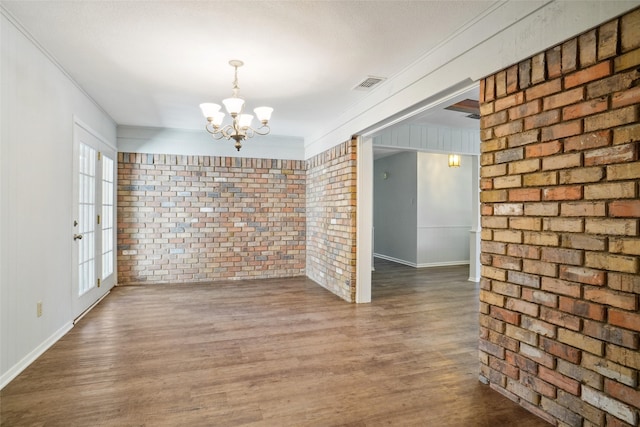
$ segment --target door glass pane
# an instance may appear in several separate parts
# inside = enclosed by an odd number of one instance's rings
[[[107,156],[103,156],[102,171],[102,256],[102,278],[103,280],[113,273],[114,241],[113,242],[114,224],[113,212],[114,210],[114,184],[115,168],[114,160]]]
[[[95,286],[95,219],[96,217],[95,194],[96,150],[80,142],[79,147],[79,210],[78,214],[79,220],[79,233],[83,236],[79,243],[79,295],[82,295],[91,289]]]

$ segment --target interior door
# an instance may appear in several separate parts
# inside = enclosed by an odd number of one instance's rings
[[[88,128],[77,122],[74,125],[74,198],[73,241],[73,302],[74,318],[78,317],[109,291],[116,281],[114,244],[115,240],[115,150]]]

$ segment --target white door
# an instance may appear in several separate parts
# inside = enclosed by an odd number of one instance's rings
[[[78,123],[74,123],[74,166],[73,247],[73,301],[74,319],[79,316],[103,296],[115,283],[115,229],[114,225],[115,215],[115,150],[105,143],[98,136]]]

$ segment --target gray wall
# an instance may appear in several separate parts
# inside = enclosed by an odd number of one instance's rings
[[[412,264],[417,262],[416,254],[417,240],[416,230],[417,220],[417,152],[403,152],[374,161],[374,207],[373,211],[374,225],[374,252],[399,261]],[[386,172],[387,178],[383,177]]]

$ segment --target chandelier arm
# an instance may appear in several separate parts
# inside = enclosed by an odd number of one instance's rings
[[[263,136],[269,134],[270,130],[270,127],[266,124],[264,124],[257,129],[252,129],[255,133],[255,134]]]

